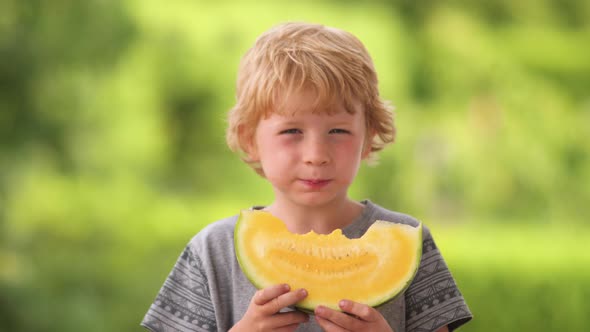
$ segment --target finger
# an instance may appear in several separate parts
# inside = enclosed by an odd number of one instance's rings
[[[297,328],[300,325],[298,324],[293,324],[291,325],[290,325],[279,328],[272,330],[275,332],[294,332]]]
[[[286,327],[293,326],[297,327],[299,324],[307,322],[309,320],[309,316],[305,313],[294,311],[289,312],[281,313],[274,315],[269,318],[269,326],[274,329]]]
[[[344,328],[350,330],[357,330],[361,327],[359,325],[361,321],[345,313],[337,311],[327,307],[322,306],[318,306],[315,311],[317,317],[326,320],[330,323],[336,325],[341,328]]]
[[[299,302],[304,299],[307,295],[307,291],[303,289],[299,289],[292,292],[288,292],[279,296],[268,302],[263,306],[267,309],[267,313],[272,314],[279,312],[283,308],[291,306]]]
[[[257,291],[253,298],[253,302],[257,305],[263,305],[283,294],[284,294],[290,291],[289,285],[285,284],[281,284],[277,285],[274,285]]]
[[[375,321],[379,319],[379,315],[377,310],[367,305],[348,300],[340,300],[339,305],[342,311],[353,315],[366,322],[371,322]]]
[[[315,317],[318,324],[321,327],[323,331],[328,332],[344,332],[349,331],[342,327],[335,324],[327,319],[321,317],[316,315]]]

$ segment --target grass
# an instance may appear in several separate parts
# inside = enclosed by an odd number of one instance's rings
[[[587,300],[590,296],[590,255],[587,250],[588,243],[590,239],[590,228],[577,226],[569,227],[522,225],[486,225],[484,226],[436,227],[433,231],[437,243],[474,315],[475,319],[461,330],[468,332],[481,331],[548,331],[552,330],[567,331],[584,331],[590,324],[590,319],[587,314]]]

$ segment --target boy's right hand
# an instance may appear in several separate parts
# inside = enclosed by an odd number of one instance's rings
[[[268,287],[257,291],[250,302],[248,309],[243,317],[230,331],[234,332],[243,331],[293,331],[297,328],[299,324],[309,320],[309,315],[298,311],[280,312],[284,308],[291,306],[304,299],[307,295],[306,290],[301,289],[291,292],[289,285],[283,284]]]

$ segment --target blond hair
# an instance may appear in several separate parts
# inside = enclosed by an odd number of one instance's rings
[[[280,110],[275,107],[286,94],[299,92],[303,89],[312,88],[316,93],[315,106],[314,110],[329,111],[334,103],[342,103],[349,112],[354,112],[354,105],[359,104],[364,112],[371,155],[374,160],[373,152],[383,149],[385,145],[394,141],[395,135],[392,107],[379,97],[378,81],[372,60],[364,46],[356,37],[345,31],[317,24],[299,23],[284,23],[269,30],[261,35],[243,57],[239,68],[237,82],[237,102],[229,112],[226,136],[227,143],[232,151],[240,153],[243,160],[261,174],[260,166],[248,157],[248,152],[253,146],[255,130],[260,119]]]

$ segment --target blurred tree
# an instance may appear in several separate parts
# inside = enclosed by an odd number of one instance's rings
[[[12,207],[6,206],[22,184],[16,177],[38,159],[34,155],[41,154],[55,166],[59,173],[72,175],[77,170],[72,157],[72,131],[79,126],[88,82],[99,78],[107,68],[112,67],[133,40],[134,27],[119,2],[115,1],[42,1],[0,1],[0,101],[0,243],[0,294],[0,326],[7,331],[42,331],[58,324],[48,324],[51,304],[45,301],[58,296],[55,292],[70,289],[76,291],[76,285],[71,284],[62,288],[55,280],[46,279],[30,288],[23,288],[28,285],[24,280],[15,284],[3,282],[3,278],[11,277],[9,271],[20,268],[22,264],[8,264],[10,257],[28,257],[27,262],[33,262],[50,248],[52,232],[44,233],[42,227],[25,237],[18,238],[5,223],[7,219],[16,215]],[[49,271],[64,268],[56,263],[51,269],[42,267],[42,262],[33,273],[47,272],[42,277],[64,277],[68,272],[56,274]],[[55,286],[54,292],[44,287],[48,284]],[[55,259],[45,259],[41,261],[57,263]],[[31,305],[31,301],[38,301],[36,305]],[[17,274],[13,278],[23,278]]]
[[[15,156],[34,145],[47,147],[64,171],[72,167],[68,147],[70,129],[78,124],[76,120],[82,111],[79,106],[81,82],[71,78],[81,72],[90,77],[100,76],[102,70],[113,65],[132,39],[134,27],[118,3],[114,1],[54,1],[50,3],[43,1],[3,1],[0,9],[2,20],[0,27],[0,55],[4,61],[0,62],[0,154]],[[3,159],[3,170],[12,161]]]

